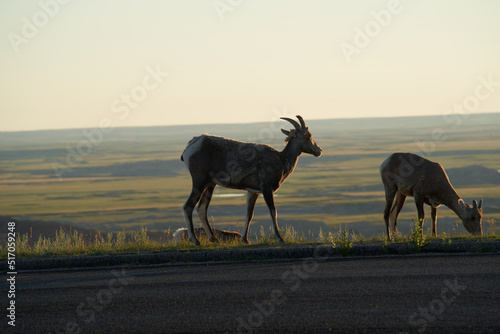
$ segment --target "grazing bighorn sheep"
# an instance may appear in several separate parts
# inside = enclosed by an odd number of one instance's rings
[[[391,240],[389,221],[393,230],[397,232],[397,218],[405,202],[407,196],[414,197],[423,237],[422,227],[424,216],[423,203],[431,205],[432,233],[436,237],[437,207],[443,204],[453,210],[461,220],[466,230],[473,235],[482,235],[481,221],[482,217],[482,198],[478,204],[474,199],[472,206],[467,205],[459,196],[451,184],[446,173],[440,164],[411,153],[393,153],[380,165],[380,171],[385,190],[386,202],[384,213],[384,217],[388,239]],[[396,202],[392,206],[394,198]]]
[[[199,201],[197,209],[201,221],[211,242],[218,241],[207,219],[207,210],[216,184],[228,188],[247,190],[247,212],[245,229],[241,241],[249,244],[248,238],[249,226],[252,219],[256,200],[261,192],[269,209],[274,227],[274,234],[279,243],[284,243],[278,230],[277,215],[274,203],[274,193],[293,171],[302,152],[311,154],[318,157],[322,154],[322,150],[313,139],[309,130],[301,116],[297,115],[300,125],[293,119],[281,117],[293,125],[294,129],[289,131],[280,129],[287,136],[285,148],[280,152],[269,146],[262,144],[246,143],[221,137],[203,134],[190,140],[181,157],[190,172],[192,179],[192,191],[184,206],[184,213],[187,224],[189,239],[196,245],[200,245],[193,228],[192,213],[195,206]]]

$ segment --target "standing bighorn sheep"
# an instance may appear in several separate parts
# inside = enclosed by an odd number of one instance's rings
[[[390,221],[393,231],[397,232],[397,218],[405,202],[407,196],[414,197],[421,229],[423,224],[424,214],[423,203],[431,205],[432,235],[436,236],[437,207],[443,204],[453,210],[461,220],[466,230],[473,235],[482,235],[481,225],[482,215],[482,198],[478,204],[474,199],[472,206],[467,205],[459,196],[451,184],[446,173],[440,164],[411,153],[393,153],[380,165],[380,171],[385,190],[386,200],[384,215],[387,237],[391,241]]]
[[[190,140],[181,157],[192,176],[192,191],[184,206],[184,213],[187,224],[189,239],[196,245],[200,245],[193,228],[192,213],[195,206],[199,202],[197,209],[201,221],[207,233],[211,242],[218,241],[207,219],[207,210],[216,184],[228,188],[247,190],[247,212],[245,229],[241,241],[249,244],[248,238],[249,226],[253,217],[254,207],[259,194],[262,193],[269,209],[274,227],[274,234],[279,243],[284,243],[278,230],[277,215],[274,203],[274,193],[293,171],[302,152],[311,154],[318,157],[322,154],[322,150],[313,139],[309,130],[301,116],[297,115],[300,125],[293,119],[281,117],[293,125],[294,129],[289,131],[280,129],[287,136],[285,148],[280,152],[267,145],[242,142],[225,138],[203,134]]]

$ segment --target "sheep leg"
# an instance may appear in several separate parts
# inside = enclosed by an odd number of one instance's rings
[[[392,226],[392,230],[394,234],[397,232],[397,218],[405,202],[406,198],[406,196],[399,192],[396,195],[396,199],[393,207],[390,213],[390,221]]]
[[[189,237],[189,241],[193,242],[197,246],[201,244],[196,237],[194,230],[192,218],[192,213],[203,192],[203,191],[193,185],[192,191],[186,202],[183,207],[185,219],[187,224],[187,230]]]
[[[264,198],[269,209],[273,224],[275,237],[278,241],[278,243],[284,243],[284,241],[281,236],[278,229],[277,218],[277,214],[276,209],[274,203],[274,199],[273,192],[271,191],[265,191],[263,192]]]
[[[384,221],[385,221],[387,237],[390,242],[391,239],[390,222],[389,223],[390,214],[395,195],[396,195],[397,190],[395,187],[392,189],[387,188],[389,187],[385,187],[386,201],[386,203],[384,211]]]
[[[435,207],[431,207],[431,211],[432,229],[432,235],[435,236],[437,235],[437,208]]]
[[[249,240],[248,239],[249,226],[254,214],[254,209],[259,193],[249,192],[247,194],[247,213],[245,227],[244,233],[240,239],[240,241],[246,244],[250,244]]]
[[[417,208],[419,224],[421,231],[421,236],[423,239],[423,222],[425,217],[424,206],[424,202],[423,198],[417,195],[418,196],[414,196],[415,203]]]
[[[212,242],[219,243],[219,241],[215,235],[209,223],[208,218],[208,207],[210,203],[213,193],[213,191],[216,185],[212,183],[207,186],[201,196],[197,209],[198,215],[202,223],[210,241]]]

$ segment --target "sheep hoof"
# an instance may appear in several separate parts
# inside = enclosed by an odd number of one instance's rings
[[[247,239],[249,238],[243,238],[243,236],[240,240],[241,243],[244,244],[250,245],[251,244],[249,240]]]
[[[190,241],[196,246],[200,246],[200,241],[199,243],[198,239],[194,238],[189,238],[189,242]]]

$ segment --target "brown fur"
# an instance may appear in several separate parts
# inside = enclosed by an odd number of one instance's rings
[[[191,193],[183,207],[188,230],[189,238],[195,245],[199,245],[193,227],[192,214],[195,206],[210,241],[217,241],[208,221],[207,212],[214,189],[217,185],[228,188],[247,190],[247,216],[242,241],[248,243],[249,226],[253,216],[254,207],[258,196],[262,194],[269,210],[273,224],[275,236],[279,243],[284,242],[278,230],[277,217],[274,201],[274,194],[293,171],[301,153],[308,153],[318,157],[322,155],[322,150],[312,137],[301,116],[297,115],[300,125],[295,120],[288,118],[281,118],[292,123],[295,129],[289,131],[282,129],[282,131],[287,137],[285,148],[280,152],[268,145],[243,142],[222,137],[205,134],[194,138],[189,142],[181,158],[190,172],[192,181],[192,188]]]
[[[394,231],[397,232],[397,218],[407,196],[414,197],[423,236],[422,226],[424,217],[423,204],[431,205],[432,231],[433,236],[437,234],[436,224],[437,220],[437,207],[444,204],[456,213],[469,233],[476,235],[482,234],[481,222],[482,218],[482,199],[478,205],[474,200],[472,206],[467,205],[459,196],[451,184],[444,169],[440,164],[411,153],[394,153],[381,164],[380,171],[386,194],[386,205],[384,210],[387,238],[391,240],[390,222]]]

